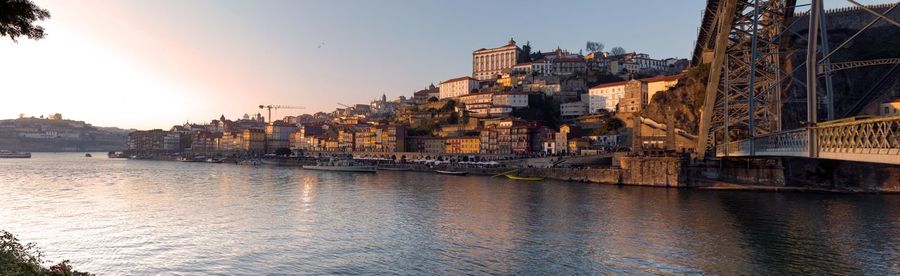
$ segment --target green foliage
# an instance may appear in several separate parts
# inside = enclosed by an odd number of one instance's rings
[[[626,52],[626,51],[623,47],[615,46],[617,47],[613,47],[610,51],[610,55],[616,56],[625,54]]]
[[[45,34],[43,26],[34,25],[35,21],[40,21],[50,18],[50,13],[46,10],[39,7],[29,0],[0,0],[0,36],[8,36],[16,43],[18,37],[23,36],[36,40],[44,38]]]
[[[542,122],[546,126],[554,129],[558,127],[561,121],[559,107],[559,103],[551,97],[548,97],[542,94],[533,94],[529,96],[529,107],[517,109],[510,114],[514,117],[520,118],[525,120]]]
[[[590,52],[602,52],[605,47],[606,46],[602,43],[593,41],[588,41],[587,40],[585,49]]]
[[[19,240],[12,234],[4,230],[0,230],[0,275],[49,275],[82,276],[91,275],[88,273],[75,271],[66,260],[48,268],[42,267],[42,254],[33,243],[21,244]]]
[[[448,120],[448,124],[458,124],[459,122],[459,116],[458,112],[452,112]]]

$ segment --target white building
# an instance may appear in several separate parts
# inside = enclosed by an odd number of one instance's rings
[[[589,106],[588,104],[589,94],[582,94],[580,101],[573,102],[560,104],[560,115],[563,117],[574,117],[583,116],[589,114]]]
[[[439,99],[451,98],[452,97],[457,97],[468,94],[473,90],[478,89],[478,81],[473,78],[468,76],[463,76],[465,77],[461,77],[448,80],[441,83],[439,89]]]
[[[539,75],[549,75],[553,73],[553,64],[546,60],[542,59],[537,61],[525,63],[518,64],[513,67],[511,71],[515,72]]]
[[[494,106],[506,106],[516,108],[524,107],[528,107],[528,94],[520,93],[498,93],[493,95],[492,101]]]
[[[163,138],[163,150],[168,151],[182,151],[181,144],[181,133],[175,132],[168,132]]]
[[[500,47],[487,49],[483,48],[473,52],[473,77],[478,80],[487,80],[496,78],[503,70],[513,68],[518,62],[521,50],[512,38],[506,45]]]
[[[458,99],[459,103],[465,104],[468,107],[481,104],[485,104],[490,105],[493,101],[493,94],[489,92],[484,92],[482,93],[475,93],[459,96]]]
[[[890,102],[884,103],[881,104],[879,110],[879,115],[884,116],[889,116],[900,115],[900,98],[897,98]]]
[[[590,114],[596,114],[598,109],[605,109],[612,112],[616,110],[616,106],[620,99],[624,97],[625,87],[626,81],[602,84],[589,88],[588,93],[588,109]]]

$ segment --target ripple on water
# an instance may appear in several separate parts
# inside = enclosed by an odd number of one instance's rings
[[[523,183],[494,178],[437,176],[423,173],[386,172],[375,174],[347,174],[305,171],[293,168],[253,167],[224,164],[162,162],[84,158],[77,154],[35,154],[31,160],[0,160],[0,228],[17,233],[23,241],[37,242],[52,260],[70,259],[77,268],[103,274],[548,274],[855,274],[900,275],[900,200],[897,196],[743,193],[624,187],[557,182]]]

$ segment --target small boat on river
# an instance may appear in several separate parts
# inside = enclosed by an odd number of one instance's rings
[[[332,160],[325,161],[320,161],[315,164],[317,165],[306,165],[302,166],[303,169],[310,170],[330,171],[345,172],[360,172],[373,173],[377,172],[377,168],[374,166],[364,165],[360,165],[349,159],[345,160]]]
[[[439,170],[435,170],[435,173],[442,174],[451,175],[464,176],[468,174],[468,172],[460,171],[451,171]]]
[[[0,150],[0,158],[31,158],[31,153],[27,152],[14,152],[6,150]]]
[[[528,181],[540,181],[544,179],[543,177],[522,177],[509,174],[505,174],[504,176],[505,176],[509,179],[513,180]]]
[[[87,157],[91,157],[93,156],[89,153],[85,153],[85,155],[83,156]]]
[[[223,158],[209,158],[204,162],[209,163],[224,163],[225,161],[225,159]]]

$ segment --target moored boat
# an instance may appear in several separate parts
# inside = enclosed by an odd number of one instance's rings
[[[509,179],[513,180],[530,181],[540,181],[544,179],[543,177],[524,177],[507,174],[503,175],[505,176]]]
[[[123,152],[119,152],[112,151],[108,152],[108,158],[126,158],[129,156],[126,156]]]
[[[91,157],[93,156],[89,153],[85,153],[85,155],[83,156],[87,157]]]
[[[204,162],[209,163],[224,163],[225,161],[225,159],[223,158],[209,158]]]
[[[451,175],[464,176],[468,174],[468,172],[460,171],[453,171],[439,170],[435,170],[435,173],[442,174]]]
[[[192,157],[181,157],[179,160],[179,161],[184,162],[206,162],[207,158],[206,156],[196,156]]]
[[[14,152],[6,150],[0,150],[0,158],[31,158],[31,153],[27,152]]]

